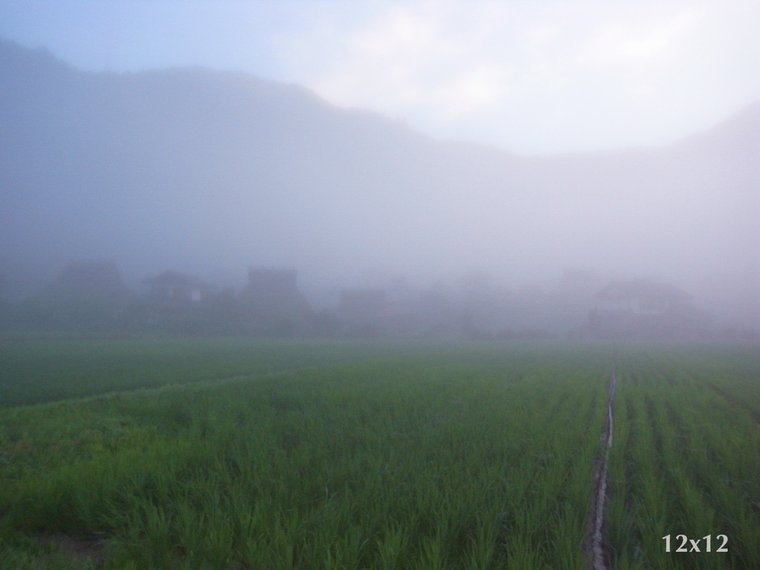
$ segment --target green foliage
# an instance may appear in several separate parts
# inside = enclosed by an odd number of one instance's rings
[[[667,351],[642,347],[637,350],[629,349],[621,355],[620,368],[624,372],[618,382],[616,440],[611,453],[612,491],[610,509],[611,540],[615,547],[615,565],[621,567],[652,568],[760,568],[760,514],[756,507],[760,492],[760,438],[757,421],[760,402],[758,356],[747,349],[672,348]],[[700,553],[666,553],[662,536],[684,534],[696,540],[708,535],[726,534],[729,538],[729,553],[705,553],[703,540]]]
[[[112,392],[204,381],[214,382],[235,377],[257,375],[336,362],[371,359],[407,352],[441,350],[423,347],[404,347],[399,343],[374,344],[324,340],[314,341],[260,340],[240,338],[212,338],[194,339],[165,337],[108,339],[57,336],[36,338],[12,337],[0,340],[0,407],[89,396]]]
[[[16,373],[3,375],[5,390],[18,403],[96,393],[100,396],[0,409],[0,568],[249,568],[261,569],[403,568],[480,569],[495,568],[586,568],[582,551],[594,464],[605,413],[606,383],[613,360],[609,346],[546,346],[483,344],[448,346],[201,339],[116,342],[50,341],[16,342],[16,354],[4,347]],[[611,450],[609,526],[617,568],[760,568],[753,545],[758,543],[758,460],[756,354],[638,348],[620,350],[614,445]],[[730,535],[730,555],[665,555],[661,535],[681,532],[697,537],[720,533]],[[75,554],[60,537],[75,538],[90,546]]]

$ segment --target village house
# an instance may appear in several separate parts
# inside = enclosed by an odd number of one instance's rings
[[[214,291],[214,287],[194,276],[171,270],[167,270],[156,276],[144,280],[143,282],[149,289],[148,297],[155,302],[190,303],[198,302],[206,298]]]
[[[382,333],[386,327],[389,314],[389,303],[387,294],[384,290],[376,289],[346,289],[341,292],[338,309],[339,318],[344,322],[347,327],[346,333],[353,336],[376,336]]]
[[[699,325],[699,315],[692,305],[688,294],[672,285],[654,282],[643,279],[611,282],[596,294],[593,308],[589,315],[589,329],[592,335],[601,338],[674,338],[684,336],[693,336]]]
[[[251,267],[248,273],[248,283],[241,292],[239,297],[245,312],[254,326],[254,332],[267,335],[288,336],[301,332],[312,313],[310,305],[300,291],[297,282],[297,270],[290,268]]]

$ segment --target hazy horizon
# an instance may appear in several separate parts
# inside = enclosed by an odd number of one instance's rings
[[[334,71],[353,52],[378,76],[350,95],[347,84],[296,73],[272,54],[286,55],[294,38],[313,38],[315,57],[329,43],[318,24],[338,18],[335,1],[292,15],[299,2],[285,2],[281,8],[252,8],[248,16],[280,14],[270,28],[260,21],[250,31],[251,43],[270,47],[245,59],[229,56],[239,48],[242,4],[193,3],[181,21],[187,25],[202,12],[209,16],[207,34],[231,32],[221,43],[190,41],[192,26],[183,31],[169,21],[178,4],[158,2],[161,18],[142,5],[119,27],[120,2],[108,8],[73,2],[71,13],[59,19],[60,5],[34,1],[22,9],[0,2],[0,38],[5,38],[3,65],[1,183],[9,192],[2,216],[0,259],[9,289],[26,290],[52,280],[68,261],[109,259],[118,263],[130,285],[168,268],[195,274],[224,286],[243,287],[249,266],[295,267],[303,289],[316,299],[332,299],[342,287],[380,287],[403,279],[413,288],[454,287],[467,275],[486,275],[497,289],[515,295],[527,287],[553,291],[567,269],[594,270],[603,281],[645,278],[677,285],[723,320],[760,325],[758,233],[760,82],[753,73],[738,73],[760,44],[746,35],[744,19],[729,43],[718,50],[714,40],[754,8],[745,2],[731,2],[719,18],[715,2],[647,4],[640,14],[628,4],[616,11],[590,3],[546,3],[539,9],[479,1],[471,14],[459,2],[371,2],[372,8],[342,14],[341,49],[321,62]],[[451,83],[445,61],[478,70],[480,51],[448,52],[452,36],[467,45],[472,30],[490,14],[492,20],[483,37],[495,40],[494,25],[507,18],[514,45],[526,49],[537,26],[557,24],[536,53],[573,56],[568,61],[498,60],[498,66],[525,66],[512,80],[532,88],[481,101],[484,77],[465,75]],[[617,81],[622,68],[643,80],[652,66],[661,81],[624,105],[633,83]],[[360,96],[368,88],[377,97],[417,89],[418,98],[384,107]],[[682,52],[705,34],[705,18],[712,13],[716,26],[701,52]],[[723,78],[692,71],[718,59]],[[577,58],[580,47],[596,72],[585,78]],[[399,52],[415,55],[419,67],[410,72]],[[44,41],[49,56],[23,47]],[[386,82],[395,69],[402,76],[394,89]],[[30,24],[43,13],[52,18],[39,27]],[[545,94],[524,105],[530,89]],[[492,45],[494,57],[506,54],[502,43]],[[689,73],[671,77],[680,62]],[[549,82],[538,90],[535,72]],[[555,43],[570,33],[564,51]],[[559,15],[576,15],[560,26]],[[344,85],[342,95],[326,86]],[[726,63],[740,47],[743,55]]]

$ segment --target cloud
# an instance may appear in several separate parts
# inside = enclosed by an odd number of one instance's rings
[[[760,37],[756,30],[760,15],[760,0],[379,0],[282,0],[278,2],[208,1],[137,2],[122,0],[96,4],[84,0],[11,2],[0,0],[0,34],[29,46],[45,45],[68,62],[85,69],[129,70],[195,64],[250,72],[267,78],[305,84],[333,103],[377,110],[437,136],[487,142],[524,152],[591,149],[663,143],[717,122],[760,97]]]
[[[702,23],[706,12],[688,6],[668,15],[662,23],[645,22],[638,25],[627,23],[612,23],[604,27],[586,44],[579,57],[579,64],[594,64],[602,66],[630,63],[642,63],[651,64],[652,60],[666,58],[672,54],[674,48],[680,41],[684,41],[689,33],[695,31]]]
[[[403,2],[373,2],[352,13],[348,4],[318,4],[303,35],[278,37],[278,48],[283,57],[281,64],[293,79],[307,84],[325,98],[339,105],[371,108],[408,121],[434,134],[488,141],[526,151],[577,149],[661,142],[717,120],[754,97],[760,97],[760,82],[754,69],[750,69],[750,54],[760,55],[760,41],[755,38],[748,22],[760,21],[760,3],[743,0],[689,2],[681,1],[608,3],[595,0],[524,2],[433,0],[412,0]],[[683,99],[690,94],[700,102],[684,109]]]
[[[476,36],[457,29],[462,22],[460,18],[466,11],[454,4],[427,1],[393,6],[383,10],[365,25],[343,31],[343,35],[329,39],[317,34],[302,41],[302,50],[296,50],[297,57],[307,50],[307,45],[317,47],[317,51],[296,64],[308,77],[308,83],[323,96],[339,104],[367,106],[394,113],[414,110],[418,113],[427,108],[431,119],[440,121],[463,116],[498,102],[506,96],[509,71],[497,58],[481,55],[486,51]],[[338,45],[336,59],[316,61],[319,49],[325,42]],[[489,35],[481,35],[482,40],[490,41]],[[472,15],[465,23],[474,21]],[[329,50],[336,52],[333,44]]]

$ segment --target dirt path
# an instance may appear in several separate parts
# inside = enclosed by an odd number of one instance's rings
[[[614,370],[609,380],[607,403],[607,413],[602,435],[599,455],[594,475],[594,488],[587,518],[587,539],[584,545],[584,550],[591,563],[592,570],[607,570],[611,567],[609,550],[606,538],[605,509],[607,496],[609,451],[613,442],[614,412],[614,399],[616,384],[616,375]]]

